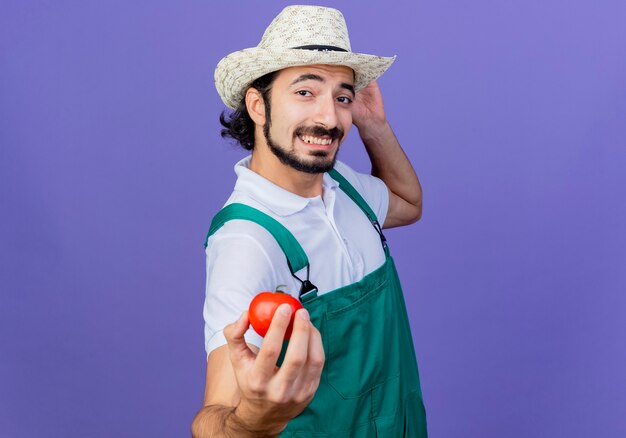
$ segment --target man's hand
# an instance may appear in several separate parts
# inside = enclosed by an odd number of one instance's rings
[[[372,165],[372,174],[382,179],[388,187],[389,193],[389,205],[383,228],[387,228],[406,225],[413,223],[421,217],[422,203],[422,192],[420,183],[412,166],[394,134],[386,118],[382,95],[378,83],[374,81],[358,92],[352,105],[353,124],[358,128],[360,137],[364,144]]]
[[[376,81],[373,81],[366,87],[358,92],[352,105],[353,124],[358,128],[362,136],[367,129],[374,129],[381,130],[386,124],[386,117],[384,107],[382,94]]]
[[[303,411],[312,399],[318,387],[325,358],[320,334],[310,321],[307,309],[301,309],[296,312],[292,334],[284,360],[279,369],[276,364],[282,348],[284,335],[289,323],[291,312],[290,306],[285,304],[278,307],[259,353],[255,354],[244,341],[244,334],[249,326],[248,313],[244,313],[237,322],[231,324],[224,329],[224,334],[228,342],[230,357],[240,391],[240,400],[230,420],[239,423],[232,425],[263,436],[273,436],[281,432],[289,421]]]

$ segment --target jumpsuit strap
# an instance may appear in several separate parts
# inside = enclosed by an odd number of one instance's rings
[[[247,205],[239,203],[233,203],[222,208],[212,220],[209,231],[205,240],[205,249],[207,245],[209,237],[219,230],[225,223],[231,220],[248,220],[258,224],[267,230],[276,240],[286,257],[288,266],[292,274],[301,284],[300,296],[301,300],[305,297],[310,299],[316,296],[317,289],[309,280],[310,267],[308,257],[299,243],[290,231],[276,220],[267,214]],[[306,267],[306,279],[302,280],[295,274]]]
[[[349,182],[346,178],[341,175],[337,170],[333,169],[327,173],[339,184],[340,189],[344,191],[348,197],[352,199],[355,203],[364,213],[368,218],[380,236],[382,245],[386,255],[389,256],[389,250],[387,241],[382,231],[382,227],[380,224],[376,215],[364,199],[358,192]]]

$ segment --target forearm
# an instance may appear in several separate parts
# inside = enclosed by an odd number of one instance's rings
[[[249,427],[237,416],[236,407],[232,407],[220,405],[210,405],[202,408],[196,415],[192,424],[192,437],[195,438],[263,438],[270,438],[277,437],[279,432],[253,430]]]
[[[359,133],[364,144],[372,165],[372,174],[382,179],[390,190],[408,203],[421,208],[422,198],[422,189],[414,169],[399,143],[389,124],[385,122],[378,125],[371,124],[366,127],[359,128]]]

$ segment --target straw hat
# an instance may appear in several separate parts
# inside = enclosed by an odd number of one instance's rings
[[[383,74],[394,61],[395,57],[383,57],[352,52],[345,20],[341,12],[335,9],[317,6],[287,6],[269,25],[257,47],[244,49],[230,54],[222,59],[218,64],[215,71],[215,83],[217,90],[225,105],[233,109],[238,106],[252,82],[265,74],[285,68],[295,66],[319,64],[328,64],[348,66],[355,71],[355,90],[358,91]]]

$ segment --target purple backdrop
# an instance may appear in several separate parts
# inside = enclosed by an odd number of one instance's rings
[[[388,232],[407,296],[432,437],[626,437],[626,206],[626,3],[620,0],[483,2],[334,2],[346,14],[354,50],[399,57],[381,81],[390,120],[420,176],[425,192],[423,219],[414,226]],[[210,219],[226,198],[234,181],[232,166],[243,152],[219,139],[217,117],[222,107],[212,82],[213,68],[229,52],[256,45],[265,27],[287,2],[128,1],[21,1],[3,1],[0,16],[0,435],[7,437],[188,437],[190,422],[202,399],[205,367],[202,314],[204,275],[203,241]],[[364,172],[369,166],[354,131],[342,150],[341,158]]]

